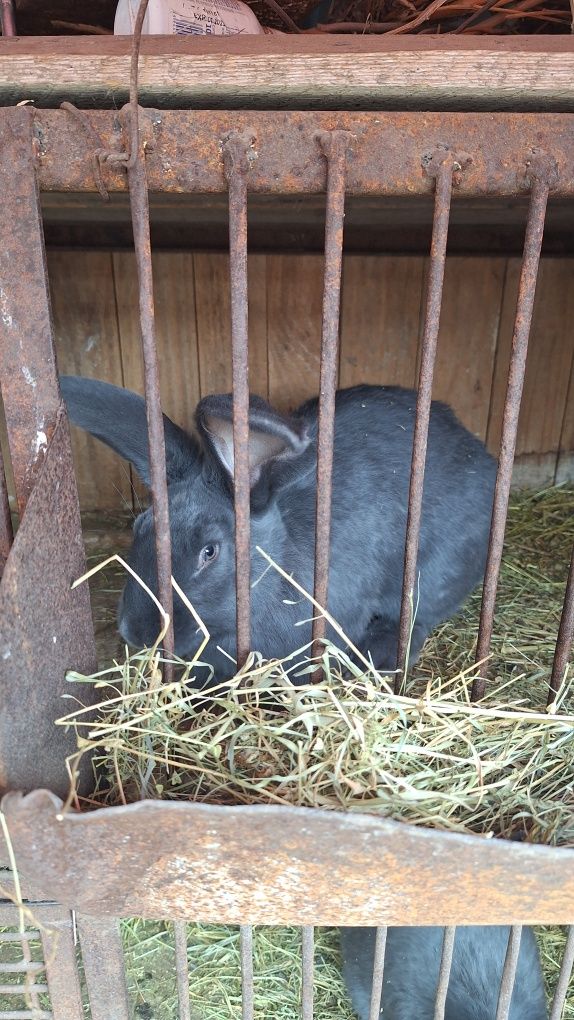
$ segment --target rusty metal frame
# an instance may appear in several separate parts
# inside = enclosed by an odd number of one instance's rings
[[[435,211],[412,457],[398,655],[398,687],[406,671],[413,606],[427,439],[451,202],[457,196],[529,194],[530,199],[476,658],[479,665],[490,646],[520,402],[548,195],[574,197],[574,115],[173,112],[143,111],[137,105],[138,35],[132,52],[130,102],[121,114],[77,111],[0,111],[0,144],[21,172],[11,180],[11,214],[4,225],[9,304],[3,292],[0,370],[21,523],[13,544],[2,463],[0,467],[0,558],[6,561],[0,608],[9,613],[9,599],[32,556],[34,528],[48,535],[56,488],[66,487],[66,528],[58,534],[58,552],[68,542],[77,557],[57,575],[64,587],[81,565],[79,518],[55,369],[38,191],[129,191],[139,282],[140,312],[160,601],[172,618],[171,563],[167,484],[154,317],[148,191],[228,193],[233,372],[233,420],[238,664],[242,665],[250,649],[250,529],[247,256],[248,192],[292,194],[326,192],[325,254],[318,441],[314,595],[320,606],[328,603],[331,490],[345,196],[434,195]],[[145,804],[83,816],[62,812],[62,803],[41,790],[24,799],[9,795],[3,802],[13,847],[24,873],[41,884],[42,894],[79,911],[77,923],[93,1020],[127,1020],[129,1012],[118,917],[124,913],[173,918],[181,1020],[190,1017],[185,917],[240,924],[243,1020],[254,1018],[252,923],[302,923],[302,1019],[313,1018],[314,924],[377,924],[370,1020],[379,1015],[387,924],[446,922],[434,1018],[443,1018],[457,923],[531,923],[571,921],[574,911],[571,853],[411,830],[409,826],[366,817],[341,818],[318,811]],[[17,767],[4,778],[4,787],[31,789],[45,767],[52,790],[61,790],[62,742],[56,746],[52,733],[41,756],[30,765],[30,743],[8,744],[8,758]],[[57,963],[46,964],[48,984],[60,1002],[79,993],[75,950],[66,908],[54,907],[66,931]],[[554,698],[563,675],[574,628],[574,560],[572,556],[548,699]],[[514,924],[510,932],[496,1019],[507,1020],[522,931]],[[34,237],[23,278],[33,286],[25,325],[35,341],[24,348],[20,294],[16,274],[29,237]],[[50,659],[51,682],[33,702],[35,720],[61,689],[61,654]],[[552,1011],[553,1020],[559,1016],[574,955],[571,929]],[[86,627],[90,611],[86,599],[65,610]],[[453,873],[459,878],[446,906],[440,891]],[[315,651],[326,630],[320,615],[312,626]],[[472,696],[482,696],[486,673],[478,666]],[[148,837],[155,829],[169,836],[169,852]],[[171,625],[163,640],[168,659],[174,649]],[[234,884],[224,878],[230,855],[234,863]],[[31,674],[40,643],[31,639]],[[341,889],[333,890],[331,869],[341,877]],[[225,851],[205,853],[206,840]],[[83,654],[92,655],[89,635],[83,642]],[[53,710],[41,731],[50,735]],[[138,17],[140,29],[147,4],[142,0]],[[63,974],[68,976],[71,992],[62,991]],[[11,641],[18,637],[17,622],[12,622]],[[289,864],[291,880],[279,873]]]

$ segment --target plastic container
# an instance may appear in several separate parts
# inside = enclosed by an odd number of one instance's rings
[[[275,34],[277,30],[263,28],[252,10],[240,0],[167,0],[150,0],[143,25],[143,34],[220,35]],[[139,4],[139,0],[120,0],[116,12],[114,27],[114,35],[129,35],[133,34]]]

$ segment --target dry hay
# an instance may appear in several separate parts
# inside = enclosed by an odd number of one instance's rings
[[[488,693],[481,705],[470,705],[469,693],[480,593],[474,595],[456,619],[445,624],[429,641],[411,677],[407,697],[396,697],[383,677],[351,667],[345,656],[336,650],[321,684],[295,689],[288,677],[289,663],[266,664],[255,659],[227,686],[205,695],[185,685],[192,665],[169,687],[162,684],[154,654],[127,656],[91,680],[103,686],[99,720],[85,724],[80,713],[71,714],[83,747],[93,746],[108,780],[96,797],[98,803],[115,803],[147,797],[200,800],[221,803],[281,802],[338,810],[374,812],[421,825],[574,847],[574,721],[571,687],[567,678],[550,714],[544,708],[569,554],[574,538],[574,491],[565,488],[513,497],[508,523]],[[193,1000],[200,1014],[211,1020],[241,1015],[238,932],[229,927],[190,925],[188,953]],[[256,1015],[290,1020],[300,1014],[300,932],[296,929],[264,929],[255,931]],[[169,925],[131,921],[123,926],[132,990],[140,1009],[138,1016],[169,1020],[177,1015],[175,989],[166,987],[166,953],[173,963],[173,936]],[[341,980],[336,931],[317,931],[316,1016],[322,1020],[353,1017]],[[537,931],[549,991],[555,985],[564,943],[564,930],[546,927]],[[564,1020],[574,1019],[574,991],[565,1008]]]

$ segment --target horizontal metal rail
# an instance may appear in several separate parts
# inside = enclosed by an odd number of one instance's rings
[[[250,193],[294,194],[325,193],[325,160],[315,140],[316,132],[348,131],[353,137],[353,149],[346,168],[346,195],[399,196],[433,195],[434,181],[423,170],[421,159],[435,151],[438,143],[469,160],[456,190],[459,196],[514,195],[528,191],[527,163],[540,148],[554,156],[559,174],[555,195],[574,195],[574,114],[496,114],[244,112],[147,110],[144,114],[149,137],[145,152],[149,191],[176,194],[199,192],[223,193],[227,190],[220,140],[231,131],[253,133],[257,139],[249,182]],[[35,112],[39,187],[42,191],[97,192],[100,186],[94,171],[94,146],[67,111],[40,110]],[[87,111],[83,116],[101,143],[101,148],[116,157],[123,149],[115,112]],[[102,164],[102,180],[109,192],[127,191],[126,175],[116,162]],[[7,113],[0,110],[0,124]]]

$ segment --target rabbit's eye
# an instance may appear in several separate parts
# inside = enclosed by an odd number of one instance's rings
[[[210,543],[201,550],[198,563],[198,569],[201,570],[216,559],[219,553],[219,544],[215,543]]]

